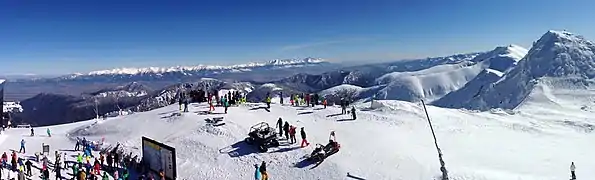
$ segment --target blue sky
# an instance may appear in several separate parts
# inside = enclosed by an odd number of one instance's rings
[[[516,44],[529,48],[531,43],[549,29],[563,29],[583,35],[589,39],[595,40],[595,26],[593,22],[595,1],[511,0],[485,1],[481,0],[454,1],[436,0],[253,0],[151,1],[77,0],[35,1],[7,0],[0,2],[0,63],[0,74],[61,74],[124,67],[168,66],[203,64],[233,64],[274,59],[313,57],[319,57],[342,62],[365,62],[395,60],[407,58],[447,55],[458,53],[489,50],[499,45]]]

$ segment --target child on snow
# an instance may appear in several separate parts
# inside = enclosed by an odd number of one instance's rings
[[[259,166],[256,164],[254,165],[255,169],[255,180],[261,180],[262,178],[262,177]]]

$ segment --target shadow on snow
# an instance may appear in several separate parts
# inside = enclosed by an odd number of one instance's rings
[[[230,146],[225,147],[219,150],[220,153],[224,154],[228,154],[232,158],[245,156],[248,155],[255,153],[259,153],[260,152],[256,148],[251,145],[247,144],[244,140],[237,142],[234,144]]]

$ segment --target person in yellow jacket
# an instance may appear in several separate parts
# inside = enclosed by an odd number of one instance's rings
[[[265,101],[267,105],[267,109],[270,109],[271,100],[270,96],[267,96],[266,100]]]
[[[82,170],[80,170],[79,173],[79,180],[86,180],[86,173]]]

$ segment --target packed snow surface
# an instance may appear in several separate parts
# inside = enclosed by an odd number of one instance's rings
[[[269,112],[265,111],[262,104],[248,104],[230,108],[228,114],[222,114],[222,108],[217,108],[216,112],[221,114],[201,115],[196,112],[209,110],[206,104],[190,104],[190,111],[177,116],[179,106],[173,105],[151,111],[116,117],[95,123],[95,120],[55,126],[35,128],[36,132],[44,132],[47,127],[52,130],[53,136],[40,135],[29,137],[29,129],[10,129],[0,136],[0,152],[19,148],[19,141],[24,138],[27,142],[27,153],[18,156],[29,155],[41,150],[41,143],[49,144],[52,150],[71,150],[74,146],[73,137],[84,136],[91,140],[105,139],[107,143],[114,144],[120,142],[129,151],[139,154],[141,150],[141,136],[152,138],[176,148],[179,179],[254,179],[254,165],[266,160],[270,179],[304,180],[327,179],[347,179],[347,173],[367,179],[393,179],[397,180],[426,179],[435,179],[440,173],[436,150],[423,109],[420,104],[398,101],[375,101],[381,104],[375,109],[368,109],[369,104],[356,104],[359,110],[357,120],[350,120],[349,115],[340,115],[339,107],[294,107],[286,105],[273,104]],[[561,100],[544,97],[532,100],[520,109],[513,111],[496,110],[484,112],[476,112],[427,106],[451,180],[507,180],[514,179],[533,180],[550,180],[568,179],[570,162],[576,162],[578,178],[594,177],[595,159],[593,139],[595,118],[589,109],[594,104],[583,98]],[[264,121],[275,127],[275,122],[280,117],[291,124],[304,127],[311,146],[299,149],[299,144],[289,144],[283,139],[279,148],[271,148],[267,153],[258,153],[256,148],[243,143],[251,126]],[[303,161],[301,157],[311,152],[315,143],[327,144],[330,131],[335,131],[341,150],[317,166]],[[224,117],[225,125],[217,127],[206,125],[204,118]],[[578,104],[589,107],[580,108]]]

